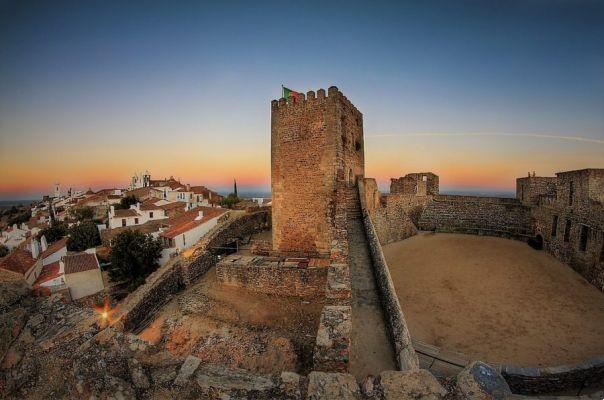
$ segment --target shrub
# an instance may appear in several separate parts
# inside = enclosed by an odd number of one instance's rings
[[[150,236],[137,231],[129,230],[125,230],[117,235],[113,240],[112,249],[110,255],[111,265],[109,268],[109,276],[113,281],[126,283],[128,290],[132,291],[141,284],[144,283],[146,277],[158,268],[158,261],[161,255],[162,247],[161,241]]]

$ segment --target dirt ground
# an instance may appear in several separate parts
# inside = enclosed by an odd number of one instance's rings
[[[543,251],[534,250],[524,243],[500,238],[426,232],[400,242],[389,244],[383,248],[412,337],[447,350],[463,353],[473,359],[529,366],[539,366],[578,362],[593,356],[604,354],[604,294],[591,285],[576,272]]]
[[[296,298],[286,298],[254,293],[241,289],[222,286],[216,279],[215,271],[213,267],[197,284],[179,294],[161,309],[152,323],[140,333],[141,337],[154,343],[160,343],[174,355],[182,356],[192,354],[209,363],[216,363],[258,372],[275,373],[283,371],[308,372],[312,366],[312,354],[323,303]]]

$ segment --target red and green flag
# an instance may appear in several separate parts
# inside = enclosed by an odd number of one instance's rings
[[[282,85],[283,99],[284,97],[287,101],[288,98],[292,97],[294,101],[300,100],[299,99],[300,93],[292,90],[283,86]]]

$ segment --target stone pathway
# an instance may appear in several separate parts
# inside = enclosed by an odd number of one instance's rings
[[[350,274],[352,289],[352,344],[350,366],[350,372],[358,379],[363,379],[369,375],[377,376],[384,370],[396,370],[394,354],[380,303],[373,273],[373,269],[362,220],[359,213],[350,213],[348,221],[349,253]]]

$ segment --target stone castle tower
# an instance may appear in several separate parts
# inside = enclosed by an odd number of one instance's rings
[[[364,176],[364,150],[362,113],[333,85],[326,94],[324,89],[319,89],[316,94],[310,90],[306,97],[302,94],[297,98],[273,100],[271,104],[271,163],[272,195],[272,228],[273,250],[284,255],[329,255],[333,240],[338,237],[337,216],[346,199],[346,188],[355,185],[357,176]]]

